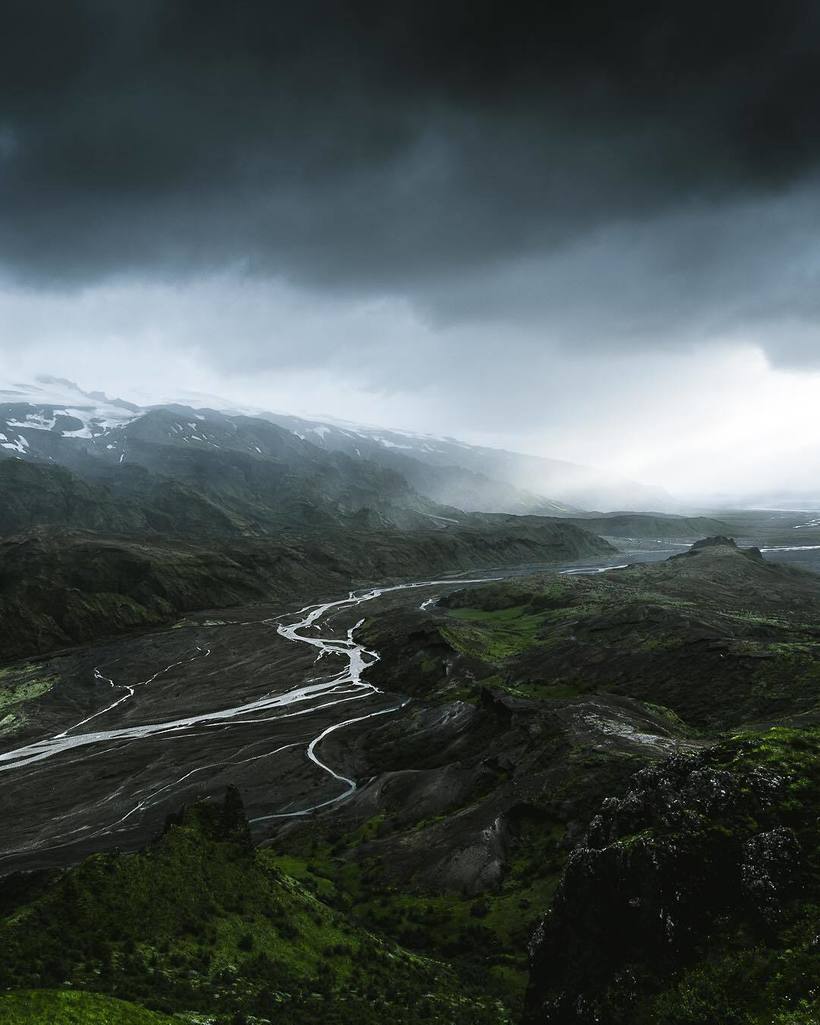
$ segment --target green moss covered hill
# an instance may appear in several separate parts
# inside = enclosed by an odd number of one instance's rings
[[[0,1020],[5,1025],[174,1025],[179,1020],[166,1015],[153,1012],[128,1002],[94,993],[65,990],[31,990],[0,994]]]
[[[528,1025],[775,1025],[816,1025],[820,1012],[820,727],[799,729],[774,728],[754,736],[738,736],[696,756],[679,757],[638,774],[625,794],[605,802],[582,843],[571,855],[558,892],[532,943],[532,971],[524,1021]]]
[[[440,683],[445,662],[455,668],[446,674],[453,694],[476,701],[481,687],[489,687],[515,697],[540,700],[575,699],[604,694],[626,697],[666,708],[691,727],[713,732],[745,722],[772,721],[813,708],[820,699],[820,592],[817,575],[766,561],[756,549],[740,550],[729,539],[717,537],[695,545],[688,553],[660,562],[589,576],[549,575],[467,589],[442,598],[440,613],[429,626],[430,672]],[[383,675],[393,670],[399,685],[418,668],[404,668],[398,659],[377,668]],[[389,634],[381,639],[389,652],[396,644]]]
[[[423,631],[426,659],[420,675],[440,680],[439,688],[475,704],[491,693],[519,709],[540,703],[558,714],[598,706],[602,718],[609,701],[633,702],[632,727],[677,738],[679,748],[670,758],[634,757],[645,766],[624,782],[614,772],[618,753],[601,739],[563,755],[597,785],[598,800],[581,838],[535,866],[532,846],[515,845],[537,879],[551,877],[558,859],[566,861],[530,945],[530,977],[523,1020],[528,1025],[815,1025],[820,1019],[820,589],[815,575],[765,562],[755,550],[740,550],[726,538],[713,538],[666,562],[596,576],[531,578],[458,592],[442,600],[434,624]],[[578,804],[582,790],[570,781],[560,797]],[[398,660],[381,670],[402,677]],[[500,893],[515,875],[514,861]],[[644,727],[634,712],[645,709]]]
[[[98,855],[54,878],[6,885],[0,935],[0,988],[10,991],[0,998],[0,1020],[30,1023],[53,1021],[100,1025],[108,1022],[159,1025],[172,1013],[188,1021],[242,1022],[257,1019],[300,1025],[314,1022],[411,1025],[420,1022],[490,1025],[507,1020],[498,1004],[466,983],[448,964],[417,955],[355,926],[303,886],[280,871],[268,853],[251,847],[238,793],[229,791],[224,804],[197,804],[169,824],[163,836],[145,852],[133,855]],[[126,1006],[83,994],[91,992],[129,1002]],[[43,986],[49,993],[31,993]]]

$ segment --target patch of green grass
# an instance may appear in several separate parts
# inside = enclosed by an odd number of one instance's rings
[[[515,623],[520,620],[522,616],[527,615],[525,606],[514,606],[501,609],[491,610],[472,608],[458,608],[451,611],[450,615],[456,619],[487,624],[499,623],[504,624]]]
[[[441,631],[457,650],[495,662],[521,652],[537,643],[545,621],[545,614],[541,612],[534,613],[524,606],[517,606],[491,611],[474,608],[459,608],[450,611],[448,625]]]
[[[363,1025],[416,1025],[422,1021],[444,1025],[503,1025],[505,1014],[487,988],[469,983],[449,965],[415,953],[378,936],[320,898],[338,899],[340,886],[323,882],[318,868],[292,857],[287,864],[303,881],[284,874],[270,850],[254,851],[240,822],[214,804],[195,805],[147,851],[132,855],[95,855],[56,880],[0,922],[0,988],[22,989],[43,984],[109,993],[164,1013],[208,1011],[220,1025],[239,1013],[307,1025],[319,1020],[335,1025],[354,1020]],[[381,826],[375,819],[357,831],[359,843]]]
[[[656,716],[664,720],[668,725],[672,729],[684,736],[696,734],[698,731],[694,730],[672,709],[666,706],[644,701],[646,708]]]
[[[650,652],[671,651],[683,647],[683,641],[681,638],[672,636],[658,636],[654,635],[640,637],[637,641],[637,647],[644,652]]]
[[[732,767],[747,768],[763,765],[793,779],[812,778],[820,784],[820,727],[803,729],[781,726],[774,726],[764,732],[738,734],[739,743]]]
[[[820,1005],[815,988],[818,969],[818,956],[815,943],[818,908],[807,906],[797,920],[776,941],[754,943],[725,929],[714,938],[709,956],[679,973],[658,996],[647,1001],[635,1018],[636,1025],[700,1025],[705,1021],[731,1025],[816,1025],[820,1019]]]
[[[723,610],[722,614],[726,617],[733,619],[745,624],[750,624],[778,629],[794,627],[796,625],[789,619],[785,617],[776,617],[769,615],[765,615],[749,610]]]
[[[175,1022],[179,1025],[186,1019],[174,1018],[152,1012],[131,1003],[94,993],[71,991],[33,990],[0,994],[0,1021],[5,1025],[171,1025]]]
[[[805,641],[792,641],[788,642],[779,642],[769,643],[766,645],[768,652],[787,658],[792,658],[808,656],[817,657],[820,653],[820,644]]]
[[[336,893],[336,888],[332,880],[319,873],[309,858],[288,854],[278,854],[269,849],[261,849],[258,854],[258,858],[291,877],[323,899],[329,899],[334,897]]]
[[[39,667],[32,664],[27,665],[0,669],[0,714],[13,706],[35,699],[50,691],[58,680],[55,676],[39,676]]]
[[[57,682],[57,677],[53,675],[43,675],[41,667],[35,664],[25,664],[0,668],[0,735],[13,733],[23,728],[29,719],[27,705],[51,691]]]
[[[528,681],[504,682],[501,687],[512,696],[535,700],[565,700],[575,698],[589,691],[583,680],[566,680],[561,677],[554,680],[542,681]]]
[[[374,820],[330,844],[313,840],[299,855],[267,853],[274,865],[295,876],[316,892],[321,892],[334,907],[343,909],[361,928],[390,937],[408,949],[453,962],[467,978],[477,977],[515,1013],[522,1001],[527,977],[527,944],[555,890],[567,855],[561,844],[565,826],[534,811],[517,821],[515,853],[497,890],[477,897],[457,892],[433,892],[408,884],[397,890],[383,881],[376,862],[358,853],[362,832],[374,833]],[[447,818],[443,815],[418,821],[414,828],[421,831]]]
[[[25,723],[25,717],[12,713],[8,713],[0,719],[0,735],[13,733],[22,728]]]

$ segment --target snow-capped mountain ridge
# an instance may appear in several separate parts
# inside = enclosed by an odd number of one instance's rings
[[[241,409],[210,396],[190,397],[214,401],[214,406],[195,406],[173,402],[143,405],[85,390],[64,379],[45,377],[30,383],[0,387],[0,455],[71,463],[75,447],[104,461],[123,463],[129,460],[129,442],[200,449],[229,449],[260,458],[281,458],[283,438],[264,433],[263,423],[285,430],[295,443],[360,460],[367,460],[402,475],[417,492],[439,503],[469,511],[568,515],[580,509],[672,509],[672,498],[660,490],[620,479],[601,470],[556,460],[470,445],[452,438],[326,419],[321,420],[259,410]]]
[[[83,391],[71,382],[57,378],[43,377],[31,384],[16,384],[0,388],[0,417],[8,428],[54,432],[65,438],[78,438],[89,439],[100,436],[125,425],[141,415],[140,407],[119,399],[110,399],[101,392],[88,393]],[[17,433],[18,443],[25,444],[25,435]],[[7,439],[2,447],[13,448],[14,444]]]

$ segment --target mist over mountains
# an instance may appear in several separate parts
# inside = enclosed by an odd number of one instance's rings
[[[0,455],[44,467],[62,467],[83,479],[88,487],[108,487],[113,503],[147,497],[161,509],[171,504],[188,506],[182,521],[195,522],[206,509],[224,530],[256,530],[262,522],[342,522],[358,516],[359,521],[395,525],[443,524],[474,512],[560,516],[576,515],[581,509],[665,509],[674,503],[665,492],[575,464],[468,445],[452,439],[336,422],[314,421],[284,414],[198,408],[174,403],[147,407],[85,390],[63,379],[43,378],[31,386],[13,385],[0,391]]]

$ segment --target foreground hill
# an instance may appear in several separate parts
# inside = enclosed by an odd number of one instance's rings
[[[179,1019],[153,1012],[132,1003],[94,993],[66,990],[26,990],[0,994],[0,1020],[6,1025],[44,1025],[48,1023],[63,1025],[175,1025],[179,1025]]]
[[[739,736],[695,757],[676,759],[638,774],[624,796],[607,800],[591,824],[585,841],[572,852],[551,908],[533,938],[531,975],[524,1025],[695,1025],[704,1021],[745,1025],[813,1025],[818,1019],[820,876],[817,855],[820,839],[820,729],[814,726],[799,729],[773,728],[759,735]]]
[[[244,1022],[246,1014],[296,1025],[391,1022],[400,1025],[428,1022],[443,1025],[503,1025],[504,1016],[496,1001],[477,992],[447,964],[415,955],[358,927],[277,868],[268,852],[253,850],[238,795],[230,790],[223,805],[200,803],[169,823],[163,836],[142,854],[95,856],[65,874],[24,884],[16,896],[7,892],[0,928],[3,950],[0,986],[25,992],[0,997],[0,1013],[6,1010],[24,1024],[45,1021],[25,1014],[39,1003],[26,990],[33,986],[66,986],[105,993],[195,1022],[206,1012],[209,1021]],[[97,998],[45,996],[39,1004],[68,1012],[61,1020],[83,1025],[159,1025],[169,1019],[123,1005],[121,1017],[106,1018],[120,1006]]]

